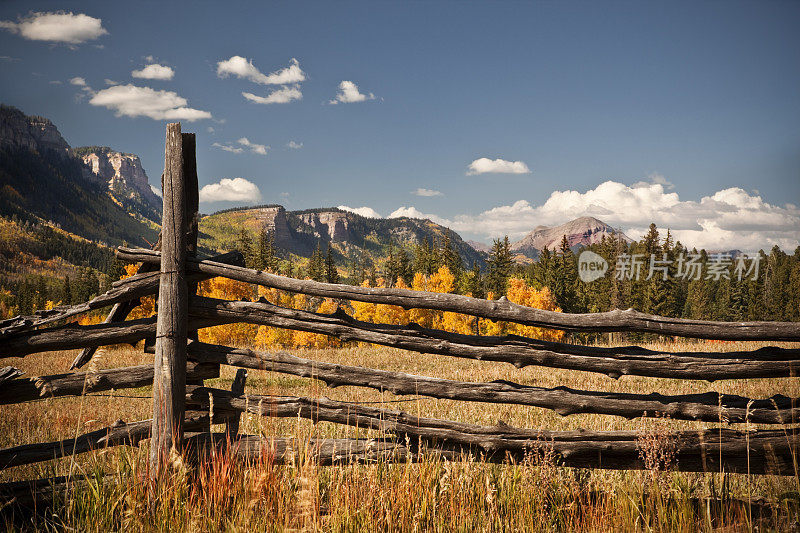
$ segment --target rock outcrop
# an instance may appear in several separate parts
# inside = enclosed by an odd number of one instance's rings
[[[314,236],[332,242],[346,242],[352,240],[353,236],[350,231],[350,227],[348,217],[348,213],[340,211],[322,211],[318,212],[309,212],[300,214],[299,217],[305,225],[312,229]]]
[[[73,149],[73,153],[83,161],[92,177],[106,183],[110,191],[119,199],[125,198],[136,203],[142,203],[146,210],[155,210],[157,215],[161,209],[161,199],[155,194],[150,186],[149,180],[137,155],[119,152],[107,147],[82,147]]]
[[[41,152],[45,150],[51,150],[66,157],[70,155],[69,146],[56,127],[50,120],[39,116],[28,116],[13,106],[0,105],[0,146],[9,146],[15,148],[24,148],[32,151]]]

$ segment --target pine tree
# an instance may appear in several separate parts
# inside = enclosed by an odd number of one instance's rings
[[[388,258],[386,268],[387,278],[386,282],[388,287],[392,287],[397,283],[398,278],[402,276],[399,263],[398,256],[395,254],[393,245],[390,241],[389,247]]]
[[[449,234],[445,234],[443,245],[441,251],[441,264],[448,267],[448,268],[453,275],[457,283],[461,277],[464,269],[462,260],[460,256],[453,246]]]
[[[477,263],[475,263],[471,271],[466,277],[464,292],[470,294],[476,298],[485,298],[486,294],[483,288],[483,282],[480,269]]]
[[[240,231],[238,241],[238,251],[242,253],[245,261],[245,265],[252,269],[256,261],[252,238],[246,229],[242,228]]]
[[[325,281],[325,260],[319,244],[318,244],[310,259],[308,269],[308,277],[316,281]]]
[[[336,284],[339,283],[339,276],[338,272],[333,256],[330,244],[327,249],[327,252],[325,260],[325,281],[328,283],[332,283]]]
[[[65,275],[64,282],[62,292],[62,302],[66,305],[71,305],[73,301],[72,292],[70,281],[70,275]]]
[[[400,248],[397,255],[398,259],[397,259],[399,274],[403,279],[404,283],[408,286],[411,286],[414,276],[413,266],[408,254],[404,248]]]
[[[274,238],[271,232],[262,227],[262,228],[259,234],[257,258],[255,266],[256,269],[268,271],[274,271],[276,268],[277,259],[275,255],[274,242]]]
[[[490,254],[488,261],[488,271],[486,281],[487,291],[491,291],[496,298],[506,295],[507,287],[507,283],[512,271],[513,263],[508,236],[503,239],[495,239]]]

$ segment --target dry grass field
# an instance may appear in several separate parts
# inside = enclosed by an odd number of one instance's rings
[[[626,531],[789,530],[797,527],[800,476],[791,477],[677,473],[669,471],[608,471],[561,468],[555,459],[542,454],[522,464],[500,465],[466,461],[451,462],[432,457],[415,464],[320,466],[299,455],[289,467],[271,464],[268,457],[247,465],[219,455],[185,476],[179,471],[164,487],[156,508],[148,508],[146,485],[147,442],[138,448],[118,447],[31,466],[16,467],[0,472],[0,482],[60,475],[106,474],[102,479],[71,491],[44,516],[6,523],[5,528],[148,531],[152,530],[259,531],[308,530],[477,531],[622,530]],[[763,398],[778,394],[800,398],[800,382],[797,378],[708,382],[626,377],[616,380],[598,374],[533,367],[517,369],[508,364],[473,361],[368,346],[303,352],[301,356],[319,360],[468,381],[508,380],[524,384],[626,392],[683,393],[713,391]],[[489,425],[502,422],[515,426],[561,430],[584,428],[600,430],[637,429],[658,437],[669,430],[716,426],[711,424],[655,419],[628,420],[602,415],[561,416],[540,408],[404,397],[356,387],[329,388],[315,380],[252,370],[248,371],[247,393],[299,395],[360,402],[419,415]],[[129,422],[151,417],[150,387],[80,397],[51,399],[0,408],[0,446],[63,439],[122,420]],[[298,419],[267,419],[245,414],[240,432],[271,436],[292,436],[302,442],[312,437],[350,437],[365,434],[364,430]],[[2,360],[32,376],[65,372],[75,352],[55,352]],[[89,367],[107,368],[152,362],[139,348],[115,347],[100,351]],[[714,351],[759,348],[761,343],[669,343],[669,349]],[[220,378],[206,382],[213,387],[229,389],[236,369],[223,366]],[[752,513],[740,501],[760,503]],[[644,344],[651,348],[665,348],[664,344]],[[722,504],[712,503],[707,498],[722,499]]]

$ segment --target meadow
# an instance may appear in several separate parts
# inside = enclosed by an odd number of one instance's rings
[[[600,531],[787,530],[798,527],[800,476],[754,476],[721,472],[700,474],[674,472],[668,460],[643,471],[588,470],[559,467],[557,458],[543,451],[518,464],[487,464],[472,460],[446,461],[432,454],[417,463],[319,466],[301,452],[290,465],[275,465],[268,455],[246,464],[221,452],[193,467],[181,463],[172,478],[163,484],[155,507],[147,503],[147,442],[135,448],[119,447],[0,472],[0,482],[60,475],[94,475],[92,482],[72,487],[47,513],[10,521],[11,514],[3,510],[4,528],[149,531],[357,530],[428,531]],[[778,394],[800,398],[800,383],[797,378],[708,382],[623,376],[619,381],[598,374],[468,360],[369,346],[297,350],[299,355],[318,360],[468,381],[508,380],[524,384],[622,392],[657,392],[672,394],[711,391],[763,398]],[[635,429],[643,431],[642,451],[658,445],[669,430],[724,426],[719,424],[641,418],[632,420],[602,415],[572,415],[564,418],[547,409],[402,396],[357,387],[328,388],[320,381],[249,369],[246,393],[325,397],[403,411],[418,415],[488,425],[505,423],[513,426],[559,430],[583,428],[599,430]],[[152,408],[151,387],[69,398],[52,398],[0,409],[0,447],[63,439],[122,420],[130,422],[149,418]],[[266,436],[290,436],[302,444],[312,438],[375,436],[376,432],[295,418],[274,419],[243,414],[240,432]],[[76,352],[62,351],[2,360],[25,371],[28,377],[66,371]],[[148,363],[153,359],[139,348],[117,346],[99,350],[88,370]],[[654,349],[725,351],[758,349],[764,343],[676,342],[644,343]],[[210,386],[229,390],[236,370],[223,365],[220,377],[206,382]]]

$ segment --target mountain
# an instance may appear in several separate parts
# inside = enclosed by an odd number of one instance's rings
[[[486,264],[482,255],[462,240],[458,234],[429,220],[406,218],[381,219],[369,218],[336,208],[323,208],[298,211],[287,211],[281,205],[267,205],[254,207],[231,209],[200,217],[200,246],[219,251],[231,250],[237,247],[241,229],[245,229],[255,238],[262,228],[273,234],[275,245],[284,255],[291,254],[308,258],[319,245],[324,250],[329,244],[340,259],[351,261],[365,255],[374,261],[380,261],[388,256],[389,246],[410,248],[424,242],[442,244],[447,237],[467,268],[476,263],[482,267]]]
[[[0,105],[0,148],[23,149],[34,152],[50,151],[63,158],[69,158],[69,146],[63,138],[57,128],[49,119],[38,116],[27,116],[19,110],[10,106]]]
[[[49,224],[66,232],[87,239],[112,245],[127,243],[134,245],[146,245],[156,239],[158,214],[152,207],[146,209],[130,199],[130,193],[110,186],[104,175],[97,173],[80,158],[75,156],[55,125],[50,120],[36,116],[27,116],[16,108],[2,105],[0,109],[0,216],[17,219],[28,224]],[[128,175],[125,168],[121,167],[119,183],[140,183],[141,176]]]
[[[71,152],[83,161],[91,178],[107,184],[109,190],[113,197],[121,201],[129,212],[137,214],[146,219],[156,221],[160,219],[162,208],[161,198],[155,194],[149,183],[149,179],[143,168],[139,157],[134,154],[120,152],[107,147],[92,146],[75,148]]]
[[[491,246],[487,245],[487,244],[472,240],[464,241],[475,250],[480,253],[484,253],[488,254],[491,250]]]
[[[566,235],[570,248],[584,246],[600,242],[603,237],[610,238],[620,238],[627,242],[632,242],[624,233],[619,232],[609,225],[593,217],[581,217],[556,227],[538,226],[519,241],[512,243],[511,250],[516,253],[529,258],[535,259],[541,250],[546,247],[551,250],[558,248],[561,244],[562,238]]]

